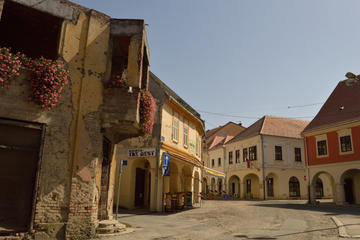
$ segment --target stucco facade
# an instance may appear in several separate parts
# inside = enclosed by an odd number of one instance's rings
[[[165,193],[191,192],[193,197],[192,201],[195,203],[199,201],[199,194],[201,190],[202,165],[201,160],[201,139],[204,133],[204,126],[199,114],[196,112],[175,93],[170,89],[159,79],[154,74],[150,73],[150,79],[149,88],[156,101],[157,106],[154,129],[152,136],[132,138],[119,143],[117,147],[117,161],[123,159],[127,161],[127,165],[123,167],[121,174],[119,197],[119,207],[130,209],[139,208],[146,209],[150,211],[164,211]],[[145,151],[150,150],[154,152],[153,156],[132,157],[127,152],[132,149],[143,150]],[[170,176],[162,176],[162,166],[164,162],[164,154],[170,155]],[[119,187],[117,184],[114,191],[117,197]],[[119,168],[116,175],[119,180]],[[114,202],[115,209],[118,203]]]
[[[20,75],[9,88],[0,88],[0,126],[2,130],[0,136],[0,155],[5,157],[6,161],[2,161],[0,183],[8,198],[0,200],[0,211],[8,216],[10,228],[0,225],[0,231],[17,232],[29,232],[29,236],[41,239],[88,239],[94,235],[99,220],[112,218],[113,189],[115,164],[113,160],[114,144],[126,138],[143,134],[140,128],[139,96],[136,92],[147,87],[148,66],[143,59],[148,59],[149,55],[144,22],[140,20],[116,20],[96,11],[67,2],[53,1],[0,1],[1,29],[1,48],[5,45],[34,58],[43,53],[53,53],[46,58],[64,61],[66,67],[69,71],[69,83],[64,89],[57,106],[47,112],[27,102],[27,98],[31,93],[31,88],[27,79],[29,73],[22,71]],[[127,54],[125,68],[129,85],[135,93],[131,94],[122,89],[107,89],[112,74],[119,67],[116,63],[119,54],[114,46],[114,41],[126,39]],[[30,29],[40,29],[42,35],[28,35],[22,37],[28,40],[21,41],[21,33],[15,26],[20,23],[28,24]],[[27,166],[29,157],[34,164],[25,168],[24,173],[16,174],[12,162],[17,162],[18,166]],[[23,191],[13,191],[15,185],[24,186]],[[46,36],[54,36],[55,42],[47,40]],[[14,216],[21,217],[22,221],[12,220]],[[26,213],[17,215],[17,209]],[[36,18],[47,20],[39,23]],[[32,154],[22,155],[29,150]],[[20,45],[23,42],[31,45]]]

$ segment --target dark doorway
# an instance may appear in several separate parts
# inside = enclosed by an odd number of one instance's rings
[[[145,170],[140,168],[136,168],[136,176],[135,195],[135,207],[140,207],[144,206],[145,187]]]
[[[246,182],[246,193],[249,194],[251,193],[251,179],[247,179]]]
[[[103,157],[102,164],[101,179],[101,183],[100,196],[99,203],[98,216],[99,220],[102,220],[107,219],[108,213],[107,209],[108,203],[108,195],[109,185],[110,169],[111,163],[112,149],[112,145],[110,141],[106,138],[103,138]]]
[[[3,124],[0,120],[0,187],[1,191],[0,204],[0,234],[11,232],[27,231],[31,225],[34,208],[34,203],[35,189],[37,178],[37,174],[40,157],[40,150],[42,135],[42,130],[41,126],[33,126],[30,124],[21,124],[17,122],[7,121]]]
[[[300,184],[297,178],[295,177],[291,177],[289,181],[289,197],[300,197]]]
[[[268,178],[267,181],[267,196],[270,197],[274,197],[274,187],[273,189],[274,179],[272,178]]]
[[[353,186],[353,182],[352,178],[346,178],[344,181],[345,200],[347,203],[352,204],[354,203]]]
[[[231,189],[231,194],[234,195],[235,193],[235,184],[233,181],[231,184],[232,188]]]
[[[148,180],[148,197],[147,201],[148,203],[148,207],[150,207],[150,203],[151,193],[151,174],[149,171],[148,177],[149,175]]]
[[[319,178],[317,178],[316,183],[315,190],[316,198],[322,198],[324,196],[323,187],[323,183],[321,179]]]

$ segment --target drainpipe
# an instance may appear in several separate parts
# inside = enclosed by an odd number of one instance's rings
[[[155,175],[155,190],[154,197],[155,211],[157,211],[157,202],[158,190],[159,174],[159,170],[160,152],[161,132],[161,124],[162,112],[161,110],[165,101],[162,100],[158,107],[158,130],[156,138],[156,152]],[[162,194],[163,196],[163,193]]]
[[[307,138],[308,137],[304,136],[305,146],[304,151],[305,149],[305,167],[307,170],[308,186],[308,202],[311,203],[311,192],[310,175],[308,163],[309,159],[309,155],[307,147]]]
[[[265,157],[264,150],[263,135],[259,135],[261,136],[261,141],[262,157],[262,164],[263,180],[263,199],[266,200],[266,193],[265,188],[266,184],[265,169]]]

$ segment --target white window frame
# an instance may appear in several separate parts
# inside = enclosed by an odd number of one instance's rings
[[[315,136],[316,140],[316,157],[319,158],[324,158],[329,156],[329,150],[327,136],[326,134],[322,134],[322,135]],[[327,153],[326,155],[319,155],[318,152],[318,142],[323,141],[325,140],[326,141],[326,145]]]
[[[189,129],[189,126],[185,125],[185,122],[184,124],[184,147],[187,148],[188,146]]]
[[[172,140],[177,143],[178,143],[179,139],[179,120],[176,115],[178,114],[174,113],[173,119],[172,134]]]
[[[351,128],[346,128],[348,129],[342,129],[337,131],[338,136],[339,150],[339,155],[353,154],[354,152],[354,148],[353,144],[352,133]],[[350,136],[351,146],[352,151],[351,149],[351,151],[343,152],[341,150],[341,143],[340,138],[345,136]]]

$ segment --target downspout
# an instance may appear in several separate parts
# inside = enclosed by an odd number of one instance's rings
[[[304,147],[305,153],[305,167],[307,170],[308,186],[308,202],[311,203],[311,190],[310,177],[309,166],[308,168],[309,155],[307,147],[307,138],[308,137],[304,136],[305,148]]]
[[[155,190],[154,197],[155,211],[157,211],[157,202],[158,192],[159,174],[159,163],[161,159],[160,158],[160,151],[161,133],[161,126],[162,112],[161,110],[164,104],[164,101],[162,100],[159,105],[158,108],[158,132],[156,138],[156,151],[155,174]]]
[[[263,199],[266,200],[266,193],[265,188],[266,184],[265,169],[265,157],[264,150],[263,135],[259,135],[261,136],[261,141],[262,157],[262,165],[263,181]]]

